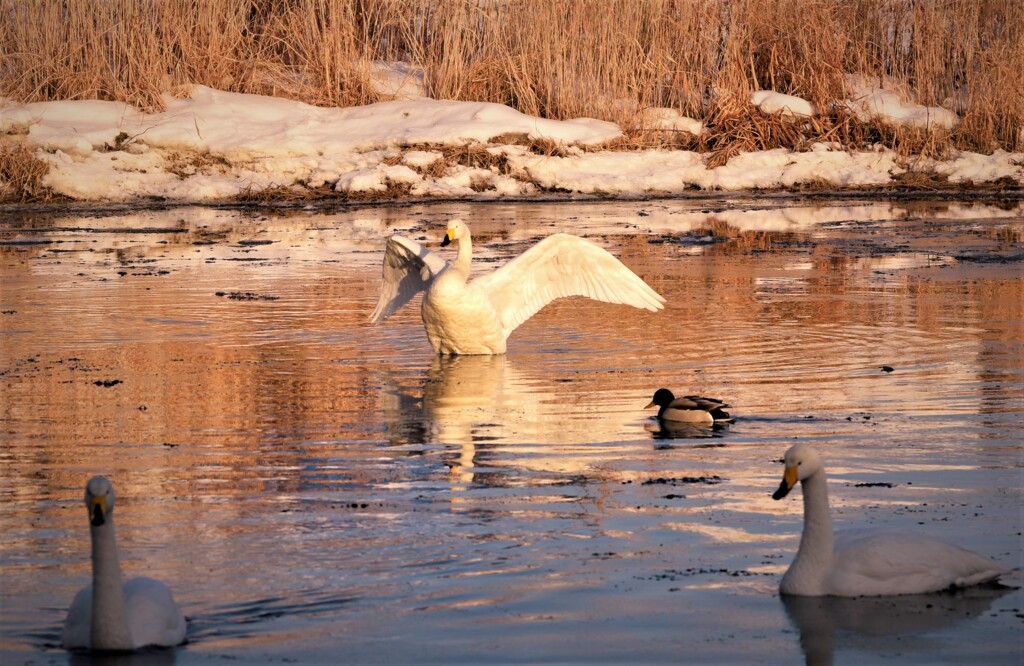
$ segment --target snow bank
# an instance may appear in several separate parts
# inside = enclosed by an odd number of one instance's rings
[[[59,194],[90,201],[120,201],[144,198],[197,202],[228,199],[269,188],[328,188],[355,194],[395,190],[419,197],[497,197],[531,195],[540,189],[611,195],[677,194],[691,189],[728,190],[783,188],[805,183],[834,187],[883,185],[904,170],[894,153],[881,149],[854,154],[823,143],[801,154],[781,149],[737,155],[723,165],[710,169],[704,155],[690,151],[648,150],[638,152],[602,151],[593,148],[623,135],[616,124],[590,119],[555,121],[528,116],[503,105],[415,98],[417,87],[402,91],[404,83],[394,92],[411,98],[352,108],[322,108],[284,99],[224,92],[197,85],[188,99],[166,98],[166,112],[147,114],[122,103],[94,101],[62,101],[0,107],[0,141],[23,141],[52,167],[42,183]],[[1024,183],[1024,154],[1002,152],[989,156],[958,152],[945,163],[922,161],[954,182],[988,182],[1006,177]],[[639,116],[640,125],[652,129],[701,133],[704,126],[669,109],[648,109]],[[814,110],[797,99],[760,90],[759,103],[776,112],[808,113]],[[492,158],[461,164],[443,151],[452,146],[485,146]],[[559,156],[540,155],[522,145],[521,137],[560,144]],[[413,72],[400,73],[405,81],[416,80]]]

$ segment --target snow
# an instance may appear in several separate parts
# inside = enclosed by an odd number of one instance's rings
[[[741,153],[722,166],[710,169],[703,154],[687,151],[662,151],[652,150],[634,153],[599,152],[564,158],[523,155],[508,158],[511,164],[524,170],[542,187],[576,192],[621,195],[654,194],[676,194],[695,189],[729,191],[786,187],[810,183],[827,183],[838,186],[880,185],[889,182],[893,174],[903,171],[897,164],[895,154],[890,151],[854,153],[833,150],[822,146],[809,152],[797,153],[783,149]]]
[[[802,153],[779,149],[735,155],[724,164],[710,168],[706,154],[683,150],[609,150],[601,146],[621,138],[624,131],[614,123],[584,118],[560,121],[533,117],[497,103],[434,100],[423,96],[423,72],[379,62],[369,63],[395,100],[351,108],[324,108],[284,99],[221,91],[194,85],[188,98],[166,98],[166,111],[148,114],[120,102],[63,101],[23,104],[0,101],[0,142],[22,142],[51,166],[42,183],[58,194],[85,201],[126,201],[149,199],[207,203],[269,188],[328,188],[348,193],[408,192],[410,196],[495,198],[533,195],[541,189],[586,194],[634,196],[676,194],[692,190],[735,190],[785,188],[805,184],[839,187],[885,185],[907,169],[898,155],[884,148],[856,152],[823,142]],[[885,116],[890,122],[918,127],[953,127],[957,115],[945,109],[918,105],[864,77],[849,77],[853,93],[848,105],[856,113]],[[914,168],[927,167],[954,182],[985,183],[1005,178],[1024,183],[1024,154],[1000,152],[989,155],[955,151],[944,163],[918,158]],[[700,135],[705,125],[672,109],[650,107],[635,116],[636,128]],[[815,111],[811,104],[797,97],[758,90],[750,100],[765,112],[807,116]],[[484,147],[493,157],[493,166],[462,163],[443,152],[446,147]],[[530,141],[540,141],[540,151],[525,144]]]
[[[784,94],[768,90],[758,90],[751,94],[750,103],[758,107],[763,112],[770,115],[778,113],[786,117],[801,118],[807,118],[815,115],[814,105],[808,101],[796,96]]]
[[[649,107],[641,111],[637,116],[636,122],[638,129],[647,130],[685,132],[697,136],[703,133],[705,128],[702,122],[682,115],[677,110],[661,107]]]
[[[955,112],[941,107],[927,107],[903,98],[898,92],[875,85],[868,77],[857,75],[847,75],[847,82],[850,98],[847,105],[857,118],[863,121],[874,119],[880,119],[891,125],[922,129],[942,129],[949,130],[958,125],[959,119]]]

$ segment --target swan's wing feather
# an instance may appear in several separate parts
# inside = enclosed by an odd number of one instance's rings
[[[664,299],[615,257],[595,243],[569,234],[555,234],[544,239],[494,272],[476,279],[474,283],[487,293],[497,312],[506,335],[557,297],[582,296],[610,303],[624,304],[652,311],[663,309]]]
[[[832,584],[834,591],[844,596],[867,596],[923,593],[943,590],[952,586],[963,587],[994,579],[1006,571],[1001,565],[977,553],[946,542],[923,535],[888,530],[856,529],[836,532],[836,558],[832,574]]]
[[[381,293],[375,309],[370,318],[373,323],[378,323],[395,312],[413,298],[416,294],[425,290],[431,281],[446,265],[445,260],[413,241],[395,235],[388,238],[383,261]]]
[[[74,598],[69,608],[62,634],[61,642],[64,647],[70,649],[89,648],[91,644],[92,585],[88,585],[80,590]]]
[[[139,647],[155,645],[162,646],[174,646],[183,642],[186,634],[186,621],[175,601],[169,588],[161,582],[147,577],[137,577],[124,584],[125,602],[131,628],[133,642]]]

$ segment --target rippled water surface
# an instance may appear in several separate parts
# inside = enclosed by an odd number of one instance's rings
[[[1019,663],[1024,657],[1024,593],[1019,588],[880,600],[780,599],[777,583],[797,548],[802,521],[800,491],[774,503],[784,450],[796,441],[814,443],[826,459],[836,523],[907,528],[960,543],[1014,568],[1021,567],[1024,316],[1024,211],[1018,203],[705,200],[614,203],[444,204],[342,211],[242,212],[199,208],[70,216],[0,216],[0,501],[0,660],[4,663],[401,663],[618,662],[767,663]],[[384,237],[397,232],[437,248],[445,221],[456,214],[473,225],[477,271],[488,271],[555,230],[579,234],[604,245],[669,300],[659,314],[575,299],[554,303],[515,331],[505,357],[435,358],[414,303],[377,328],[367,322],[377,297]],[[190,621],[186,647],[118,660],[70,655],[59,648],[59,631],[71,597],[90,579],[88,528],[81,500],[85,480],[101,472],[115,481],[122,567],[167,581]],[[737,423],[724,430],[665,430],[642,408],[660,386],[729,401]],[[1024,584],[1018,568],[1007,582]]]

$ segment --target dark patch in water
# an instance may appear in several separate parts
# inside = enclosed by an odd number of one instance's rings
[[[711,476],[689,477],[661,477],[645,480],[640,485],[669,485],[692,484],[703,484],[712,485],[720,483],[724,480],[715,474]]]
[[[278,296],[258,294],[251,292],[240,292],[236,291],[232,292],[225,292],[219,291],[214,294],[219,297],[225,297],[231,300],[246,301],[264,300],[269,301],[274,300],[278,300]]]

